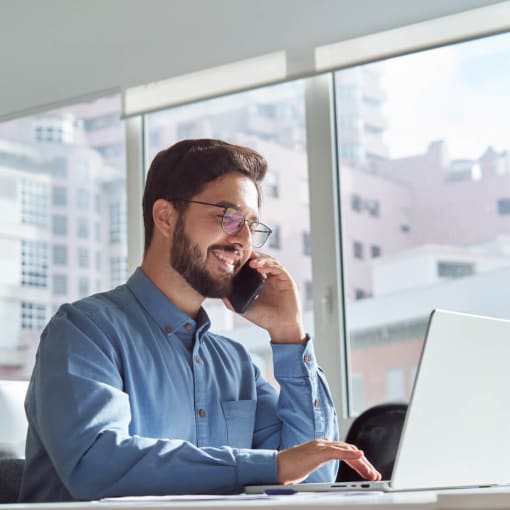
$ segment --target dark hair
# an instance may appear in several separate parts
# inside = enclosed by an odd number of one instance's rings
[[[152,213],[153,205],[156,200],[162,198],[168,199],[173,198],[189,199],[201,192],[208,183],[231,172],[240,172],[250,178],[254,183],[257,189],[260,207],[261,195],[260,183],[264,177],[267,169],[267,164],[264,158],[254,150],[219,140],[209,139],[198,139],[181,141],[158,153],[151,163],[147,176],[142,205],[145,231],[145,250],[146,252],[152,240],[154,225]],[[180,202],[174,205],[184,210],[187,204]]]

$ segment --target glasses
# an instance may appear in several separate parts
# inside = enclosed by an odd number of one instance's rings
[[[253,247],[258,248],[263,246],[272,232],[272,230],[266,225],[260,222],[247,220],[243,214],[237,209],[233,207],[210,203],[200,201],[175,198],[167,199],[172,202],[178,201],[182,202],[200,204],[219,208],[223,209],[223,213],[221,216],[221,226],[223,231],[229,235],[236,235],[243,229],[245,222],[248,226],[251,234],[252,243]]]

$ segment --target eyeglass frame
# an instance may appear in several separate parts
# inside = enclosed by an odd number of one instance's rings
[[[245,215],[237,208],[231,205],[223,205],[194,200],[179,198],[167,198],[168,201],[173,202],[180,202],[193,203],[220,208],[224,210],[221,216],[221,229],[228,235],[238,235],[246,223],[248,225],[252,239],[253,239],[253,234],[252,225],[259,225],[266,229],[266,231],[257,231],[267,233],[265,240],[258,246],[252,245],[256,248],[261,248],[266,243],[273,231],[269,226],[259,221],[253,221],[247,220]],[[239,225],[238,230],[232,233],[227,231],[224,226],[224,219],[228,209],[232,209],[238,211],[243,220]]]

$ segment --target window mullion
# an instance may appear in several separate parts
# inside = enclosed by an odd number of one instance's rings
[[[326,74],[306,80],[305,101],[309,182],[313,288],[316,349],[319,362],[327,374],[330,387],[339,417],[342,436],[349,426],[348,413],[348,395],[347,350],[345,334],[340,226],[335,116],[333,74]]]

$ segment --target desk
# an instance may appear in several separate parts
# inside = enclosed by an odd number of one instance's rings
[[[332,494],[304,494],[278,497],[228,496],[221,498],[196,500],[184,498],[179,499],[147,498],[137,500],[125,498],[116,500],[66,503],[22,504],[9,504],[0,506],[2,510],[134,510],[140,508],[144,510],[231,510],[284,510],[288,509],[311,510],[319,509],[324,510],[444,510],[510,510],[510,487],[505,488],[438,491],[429,491],[394,493],[384,493],[356,495]]]

